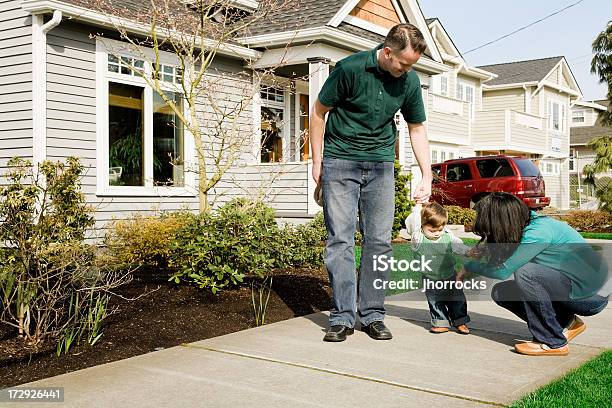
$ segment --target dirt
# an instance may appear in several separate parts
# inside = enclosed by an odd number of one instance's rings
[[[240,288],[223,291],[216,295],[189,285],[177,285],[167,282],[165,277],[137,276],[130,284],[121,288],[117,293],[131,301],[116,297],[112,301],[112,307],[119,309],[107,319],[102,337],[93,348],[84,341],[74,347],[66,354],[56,357],[54,344],[50,342],[34,348],[26,345],[23,339],[15,337],[15,330],[5,325],[0,327],[0,388],[17,385],[158,350],[239,331],[256,326],[251,297],[251,289],[248,284]],[[326,271],[322,270],[288,269],[274,271],[272,289],[266,316],[266,324],[329,309],[331,305],[331,292]]]

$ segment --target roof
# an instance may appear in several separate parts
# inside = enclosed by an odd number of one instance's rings
[[[325,26],[346,2],[346,0],[293,0],[290,7],[285,7],[281,10],[269,12],[268,17],[257,22],[249,28],[250,35],[258,35],[276,33],[298,29],[305,29]]]
[[[487,82],[486,85],[500,85],[513,83],[534,82],[538,82],[545,78],[548,73],[565,57],[557,56],[547,58],[496,64],[479,66],[478,68],[497,74],[498,77]]]
[[[570,128],[570,145],[585,145],[593,139],[598,137],[605,136],[612,136],[612,128],[597,125],[593,126],[575,127]]]

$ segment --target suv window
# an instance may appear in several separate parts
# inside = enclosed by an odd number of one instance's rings
[[[468,180],[472,179],[471,171],[468,164],[462,163],[457,163],[455,164],[448,164],[446,172],[446,181],[451,182],[455,182]]]
[[[485,178],[502,177],[509,176],[514,176],[514,172],[510,164],[507,159],[485,159],[481,160],[477,160],[476,163],[480,176],[480,177]]]
[[[529,159],[514,159],[515,162],[522,176],[527,177],[537,177],[541,175],[539,170],[537,166]]]
[[[442,166],[433,166],[432,169],[433,180],[432,181],[433,184],[437,183],[440,181],[441,167]]]

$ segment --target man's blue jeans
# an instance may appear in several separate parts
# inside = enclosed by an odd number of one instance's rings
[[[510,311],[526,322],[535,340],[552,348],[558,348],[567,344],[567,340],[563,333],[563,329],[569,325],[575,315],[588,316],[594,315],[602,311],[608,303],[608,298],[597,295],[582,299],[570,299],[571,281],[559,271],[534,263],[528,263],[514,272],[515,279],[502,282],[495,285],[492,290],[491,296],[496,303]]]
[[[385,310],[384,306],[385,288],[376,289],[374,283],[376,279],[388,280],[389,271],[374,270],[373,263],[374,255],[392,257],[391,234],[394,216],[394,197],[395,191],[393,162],[365,162],[328,158],[324,158],[322,170],[323,207],[328,235],[325,254],[325,265],[329,275],[333,297],[333,304],[330,316],[330,324],[354,327],[356,319],[356,298],[358,294],[358,314],[361,325],[368,325],[375,321],[384,321]],[[363,239],[358,285],[357,281],[354,252],[354,237],[358,216]]]

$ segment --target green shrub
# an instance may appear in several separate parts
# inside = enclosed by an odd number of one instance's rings
[[[210,290],[215,293],[224,288],[234,286],[242,282],[245,276],[264,277],[271,269],[280,264],[278,257],[282,250],[283,241],[280,230],[274,218],[274,210],[261,203],[241,198],[234,200],[222,207],[214,214],[207,213],[196,216],[177,232],[173,243],[170,264],[176,271],[170,279],[177,283],[184,281],[195,283],[201,288]]]
[[[107,315],[108,294],[116,287],[128,281],[129,277],[113,269],[113,264],[98,254],[95,247],[84,242],[86,230],[94,225],[92,210],[86,203],[85,197],[80,188],[80,180],[84,168],[76,158],[68,158],[66,163],[46,161],[36,166],[25,160],[14,158],[9,161],[6,184],[0,188],[0,241],[5,245],[0,251],[0,299],[2,303],[0,320],[15,330],[17,334],[29,343],[34,345],[49,339],[58,341],[58,352],[68,350],[72,344],[79,342],[82,336],[87,336],[89,343],[93,345],[101,336],[101,324]]]
[[[278,257],[279,261],[276,267],[320,267],[323,263],[324,244],[326,239],[327,233],[323,219],[323,213],[318,213],[310,223],[298,225],[287,224],[283,229],[282,233],[283,239],[283,249]]]
[[[607,213],[612,214],[612,178],[608,177],[599,177],[597,183],[596,196],[600,203],[599,208]]]
[[[193,219],[194,215],[187,212],[164,213],[160,216],[146,216],[137,214],[130,218],[114,220],[108,227],[104,242],[108,250],[109,255],[113,257],[116,264],[132,268],[137,268],[141,267],[148,270],[155,268],[167,269],[172,251],[172,244],[175,238],[177,231]]]
[[[584,232],[596,232],[608,230],[612,228],[612,214],[601,210],[594,211],[586,210],[574,210],[576,211],[571,211],[566,215],[559,217],[564,221],[565,221],[576,230]]]
[[[468,208],[464,208],[457,206],[444,206],[448,213],[448,224],[463,225],[471,229],[473,225],[476,218],[476,214],[475,210]]]
[[[395,191],[395,206],[394,219],[392,231],[392,238],[397,237],[401,229],[405,227],[404,223],[406,218],[410,213],[414,202],[410,198],[410,194],[409,183],[411,179],[411,174],[401,174],[401,167],[397,159],[394,163]]]

